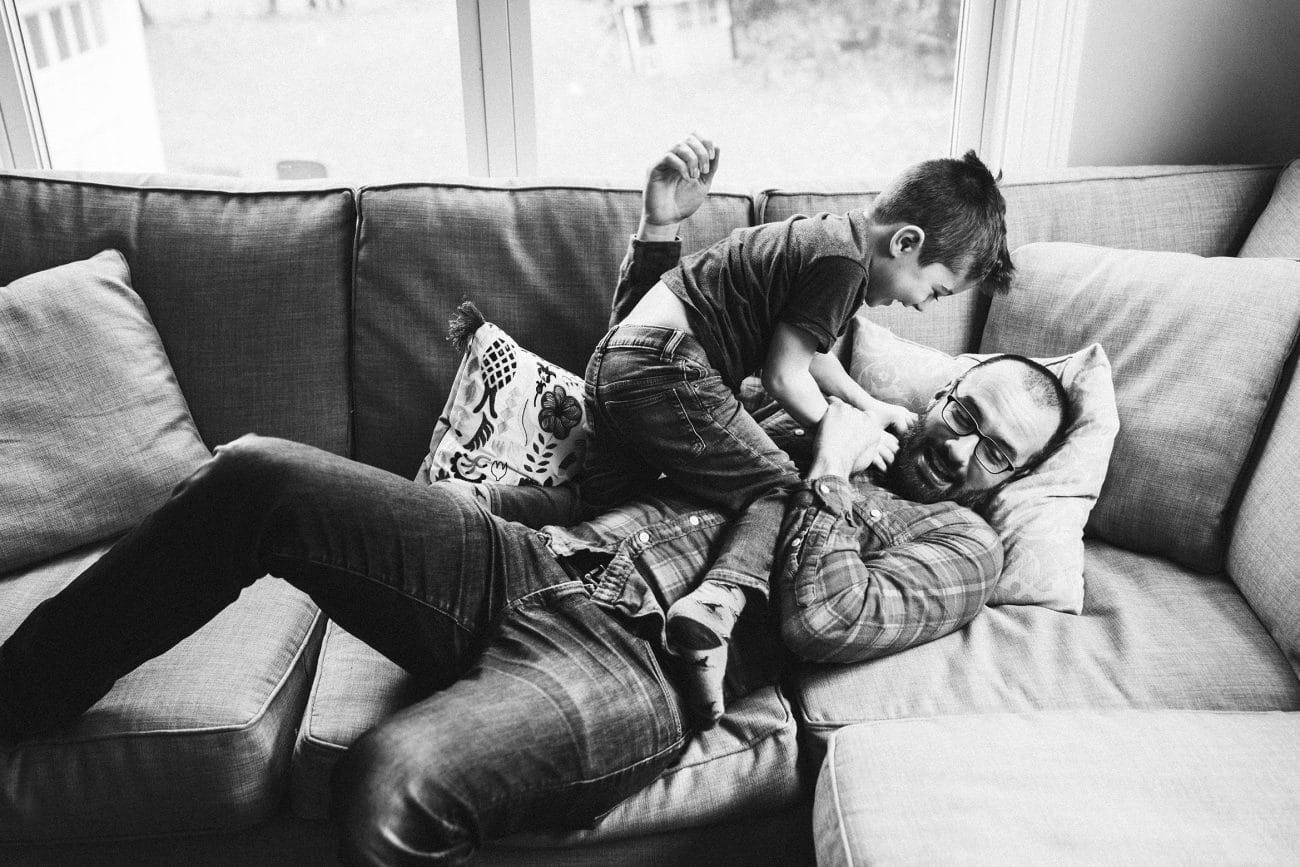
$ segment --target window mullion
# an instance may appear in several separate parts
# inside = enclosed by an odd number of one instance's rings
[[[24,169],[48,168],[50,164],[48,150],[20,25],[15,0],[0,0],[0,70],[0,138],[0,164],[7,168]]]
[[[530,0],[458,0],[458,6],[467,142],[471,174],[494,176],[528,175],[535,173],[536,157],[530,16]]]

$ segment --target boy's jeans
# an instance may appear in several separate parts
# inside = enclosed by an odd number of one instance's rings
[[[673,483],[694,497],[737,514],[707,576],[744,586],[766,596],[787,494],[801,482],[797,467],[744,408],[710,363],[700,343],[683,331],[652,326],[620,325],[610,331],[596,348],[587,367],[585,397],[594,429],[582,485],[583,506],[588,514],[598,513],[646,489],[663,472]]]
[[[334,775],[334,805],[347,862],[393,864],[465,860],[484,839],[530,829],[583,826],[653,780],[678,756],[684,743],[681,707],[649,645],[592,602],[586,585],[571,578],[532,529],[487,514],[473,497],[446,485],[426,487],[305,445],[249,436],[223,447],[158,510],[59,594],[38,607],[0,649],[0,703],[10,716],[39,728],[74,718],[110,689],[115,680],[195,631],[268,571],[308,593],[330,617],[438,691],[387,719],[354,743]]]

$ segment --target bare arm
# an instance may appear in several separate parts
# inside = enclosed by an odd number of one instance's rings
[[[810,370],[824,394],[840,398],[852,406],[876,416],[884,427],[899,435],[903,434],[916,418],[916,414],[904,407],[879,400],[871,395],[852,378],[835,355],[828,353],[819,353],[814,357]]]
[[[764,389],[793,417],[803,425],[816,426],[826,413],[827,403],[811,371],[811,364],[817,353],[816,339],[811,333],[785,323],[778,323],[769,347],[763,368],[762,378]]]
[[[823,394],[840,398],[847,403],[860,409],[866,409],[871,403],[871,397],[847,372],[837,356],[832,353],[823,353],[819,352],[814,355],[810,368],[812,374]]]

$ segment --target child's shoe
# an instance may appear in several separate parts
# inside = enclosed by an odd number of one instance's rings
[[[678,652],[686,650],[707,650],[725,645],[729,640],[737,619],[746,602],[743,591],[734,584],[706,579],[694,590],[676,601],[669,609],[666,616],[666,631],[669,648]]]

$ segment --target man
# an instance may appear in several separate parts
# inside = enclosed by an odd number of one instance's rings
[[[682,666],[664,652],[663,611],[700,579],[727,518],[657,490],[574,528],[575,496],[542,488],[427,486],[299,444],[249,435],[223,447],[170,500],[57,595],[38,607],[0,649],[0,740],[12,740],[75,719],[125,674],[194,632],[268,571],[308,593],[332,619],[421,679],[431,695],[387,719],[354,743],[335,774],[333,799],[345,862],[383,864],[467,860],[484,840],[541,827],[585,827],[674,763],[692,732],[688,704],[678,692]],[[1050,373],[1015,357],[981,365],[944,390],[903,441],[885,485],[857,473],[876,459],[882,433],[869,416],[835,401],[813,437],[797,430],[786,415],[769,419],[769,431],[794,455],[811,453],[804,486],[792,496],[777,539],[779,633],[790,650],[806,659],[843,662],[887,654],[946,634],[974,618],[998,578],[1002,554],[997,534],[965,506],[1033,467],[1058,439],[1068,411]],[[738,678],[771,678],[766,662],[772,631],[740,629],[728,667]],[[633,242],[622,279],[656,279],[680,245]]]

